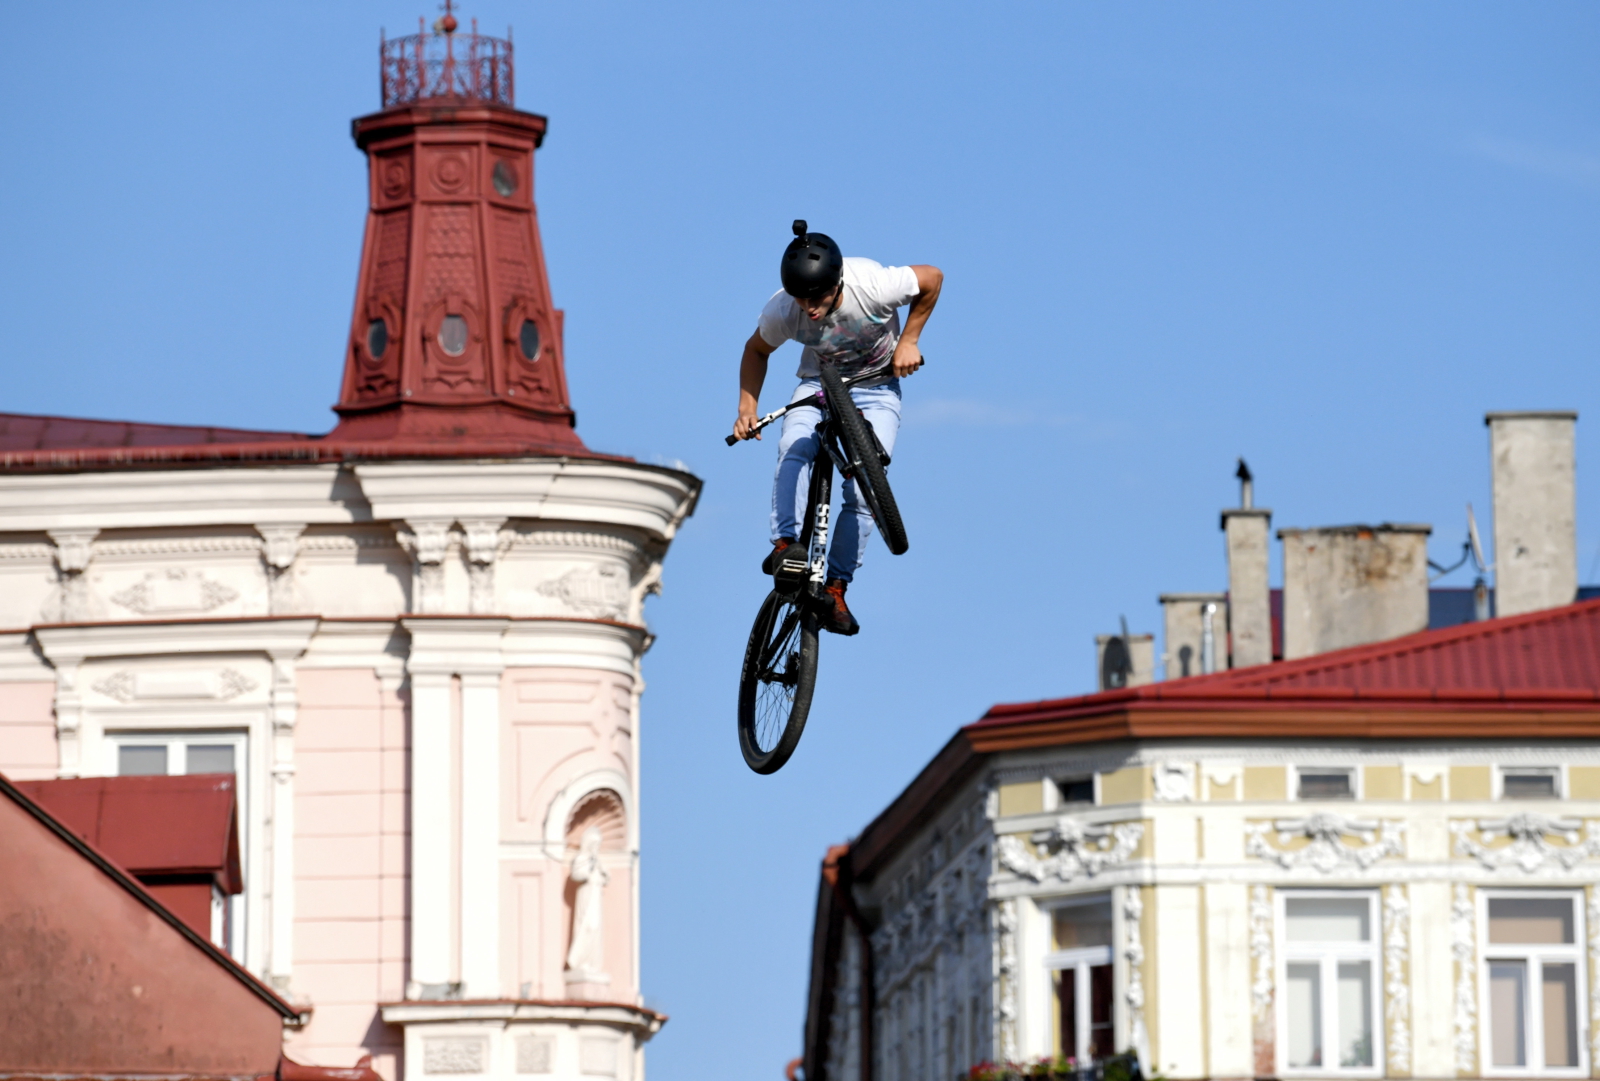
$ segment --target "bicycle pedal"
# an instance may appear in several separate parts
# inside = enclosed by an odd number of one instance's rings
[[[800,586],[808,578],[809,566],[808,552],[800,550],[800,545],[791,545],[779,558],[773,573],[776,586],[781,589],[788,589]]]

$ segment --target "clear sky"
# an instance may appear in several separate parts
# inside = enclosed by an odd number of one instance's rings
[[[1600,422],[1600,7],[1592,3],[649,3],[486,1],[463,11],[493,33],[515,26],[518,106],[552,118],[538,162],[538,199],[581,435],[593,448],[688,465],[707,486],[668,560],[665,595],[652,601],[643,734],[644,964],[649,1003],[673,1016],[648,1053],[653,1081],[774,1077],[799,1049],[817,868],[826,847],[858,832],[957,728],[995,703],[1091,690],[1094,633],[1158,630],[1157,593],[1225,587],[1218,509],[1235,501],[1234,458],[1247,456],[1276,527],[1393,520],[1434,524],[1433,558],[1455,562],[1468,500],[1488,519],[1487,409],[1578,408],[1580,579],[1600,580],[1600,486],[1591,428]],[[0,315],[0,410],[323,431],[331,425],[363,226],[365,163],[348,138],[348,119],[378,109],[377,32],[406,33],[434,1],[30,5],[9,0],[13,33],[0,36]],[[813,721],[793,763],[771,779],[748,774],[735,748],[733,707],[740,648],[759,600],[773,442],[727,449],[740,347],[775,281],[793,217],[836,236],[848,254],[942,266],[946,290],[923,341],[929,368],[906,382],[905,422],[892,474],[912,543],[900,559],[876,543],[850,597],[865,630],[852,640],[825,638]],[[778,354],[764,404],[788,393],[794,346]]]

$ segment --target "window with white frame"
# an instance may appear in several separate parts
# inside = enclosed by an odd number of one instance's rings
[[[1381,1023],[1378,981],[1379,959],[1378,925],[1375,893],[1350,891],[1279,891],[1281,934],[1279,1044],[1285,1075],[1379,1076]]]
[[[1052,910],[1054,950],[1046,956],[1046,966],[1050,969],[1056,999],[1056,1051],[1083,1064],[1114,1054],[1112,940],[1112,908],[1109,896],[1100,894],[1064,901]]]
[[[235,777],[241,863],[247,885],[250,880],[248,837],[246,735],[238,732],[187,731],[179,732],[108,732],[107,745],[111,756],[108,772],[116,776],[232,773]],[[212,920],[212,939],[236,958],[244,957],[245,894],[229,897],[215,896]]]
[[[1487,1072],[1504,1075],[1537,1074],[1548,1076],[1587,1076],[1581,1020],[1584,1016],[1581,911],[1575,892],[1545,891],[1480,891],[1486,937],[1482,966],[1482,981],[1489,1031]]]

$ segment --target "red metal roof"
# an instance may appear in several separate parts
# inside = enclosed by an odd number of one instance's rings
[[[227,893],[240,893],[243,889],[238,840],[235,778],[228,774],[176,776],[135,776],[13,782],[14,786],[76,835],[135,875],[209,874]]]
[[[74,449],[165,447],[270,442],[307,441],[316,438],[302,433],[146,423],[39,415],[0,413],[0,452]]]
[[[1581,727],[1600,714],[1600,599],[1558,608],[1431,631],[1291,661],[1064,699],[996,705],[967,730],[981,745],[990,729],[1056,721],[1188,714],[1193,726],[1183,731],[1126,731],[1123,735],[1294,735],[1303,733],[1307,710],[1363,710],[1374,719],[1374,730],[1344,734],[1376,737],[1426,735],[1390,723],[1396,710],[1420,718],[1431,712],[1452,711],[1462,725],[1475,716],[1487,721],[1509,710],[1538,717],[1563,715]],[[1600,735],[1600,728],[1576,730],[1569,723],[1562,732],[1518,729],[1524,735]],[[1272,717],[1302,726],[1272,733],[1261,728]],[[1258,723],[1236,725],[1230,710],[1254,714]],[[1317,734],[1328,734],[1326,722],[1317,722]],[[1461,731],[1482,738],[1490,733]],[[1095,738],[1115,738],[1108,731]]]

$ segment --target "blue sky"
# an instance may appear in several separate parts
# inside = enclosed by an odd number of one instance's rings
[[[775,1076],[799,1050],[816,867],[826,847],[857,833],[950,735],[992,703],[1090,690],[1096,632],[1158,629],[1157,593],[1225,586],[1217,510],[1235,499],[1234,458],[1247,456],[1277,527],[1391,520],[1432,522],[1434,558],[1454,563],[1469,500],[1488,518],[1487,409],[1578,408],[1580,578],[1600,581],[1600,482],[1593,482],[1600,302],[1600,7],[1582,3],[1031,4],[865,3],[667,5],[491,1],[464,10],[490,32],[515,25],[518,105],[552,118],[536,182],[580,433],[593,448],[689,465],[707,484],[649,612],[659,639],[646,661],[643,782],[645,983],[650,1002],[674,1017],[649,1051],[654,1081]],[[324,431],[331,423],[363,226],[364,161],[349,142],[348,119],[378,108],[377,36],[415,27],[416,3],[8,6],[33,29],[1,40],[0,266],[1,410]],[[734,745],[733,706],[740,646],[759,600],[772,443],[726,448],[739,348],[775,281],[791,218],[804,216],[855,255],[942,266],[946,292],[923,340],[930,366],[906,383],[906,421],[892,474],[913,545],[898,559],[877,544],[850,597],[866,629],[853,640],[826,639],[814,718],[794,763],[771,779],[748,774]],[[777,355],[766,401],[787,393],[793,346]]]

